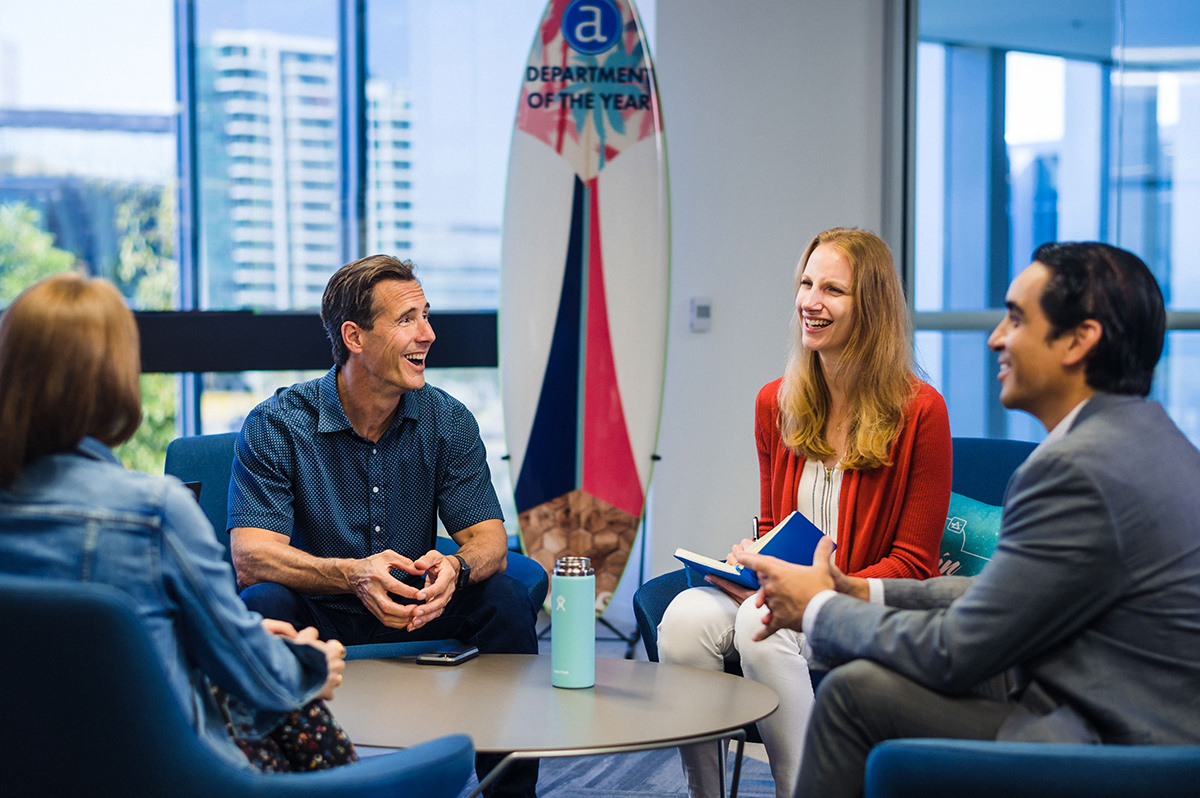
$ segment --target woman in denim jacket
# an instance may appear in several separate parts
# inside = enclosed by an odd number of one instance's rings
[[[140,423],[139,344],[135,320],[115,287],[105,281],[68,273],[49,278],[25,290],[0,317],[0,572],[103,583],[118,587],[132,598],[157,651],[174,693],[202,739],[234,764],[268,770],[322,767],[354,759],[353,748],[316,699],[328,699],[341,682],[345,648],[337,641],[321,642],[312,628],[300,632],[247,611],[234,591],[232,574],[210,524],[188,490],[177,481],[125,470],[109,448],[130,438]],[[298,727],[321,736],[330,749],[299,763],[279,748],[282,736]]]

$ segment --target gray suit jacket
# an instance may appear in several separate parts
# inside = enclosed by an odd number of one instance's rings
[[[884,581],[885,607],[838,595],[823,606],[808,637],[819,658],[832,664],[867,657],[934,690],[956,694],[1013,666],[1091,723],[1105,742],[1171,744],[1200,742],[1200,455],[1158,405],[1138,397],[1098,394],[1088,402],[1065,437],[1038,452],[1014,474],[1007,491],[1000,540],[993,559],[978,576]]]

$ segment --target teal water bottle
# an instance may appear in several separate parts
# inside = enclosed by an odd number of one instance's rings
[[[595,576],[588,557],[564,557],[557,560],[551,582],[551,650],[552,686],[566,688],[591,688],[595,682]]]

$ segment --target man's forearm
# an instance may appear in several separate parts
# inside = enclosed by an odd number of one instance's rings
[[[460,532],[456,538],[462,538],[460,548],[456,553],[464,559],[471,568],[471,582],[479,582],[495,574],[504,572],[507,564],[507,534],[502,523],[498,519],[481,523]]]
[[[235,541],[233,548],[233,559],[239,585],[243,588],[260,583],[271,582],[280,584],[302,593],[312,595],[355,593],[351,575],[356,560],[345,558],[319,558],[285,543],[261,541]]]

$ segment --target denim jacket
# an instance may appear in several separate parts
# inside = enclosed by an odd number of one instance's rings
[[[325,656],[311,646],[297,646],[263,631],[260,616],[247,610],[235,593],[233,575],[211,526],[189,491],[173,478],[154,477],[124,469],[109,448],[87,437],[74,452],[43,457],[28,466],[8,490],[0,490],[0,572],[108,584],[124,590],[133,600],[158,653],[176,697],[203,740],[236,766],[250,767],[231,737],[208,687],[208,679],[228,693],[240,736],[259,737],[278,725],[284,714],[306,705],[322,688],[326,674]]]

